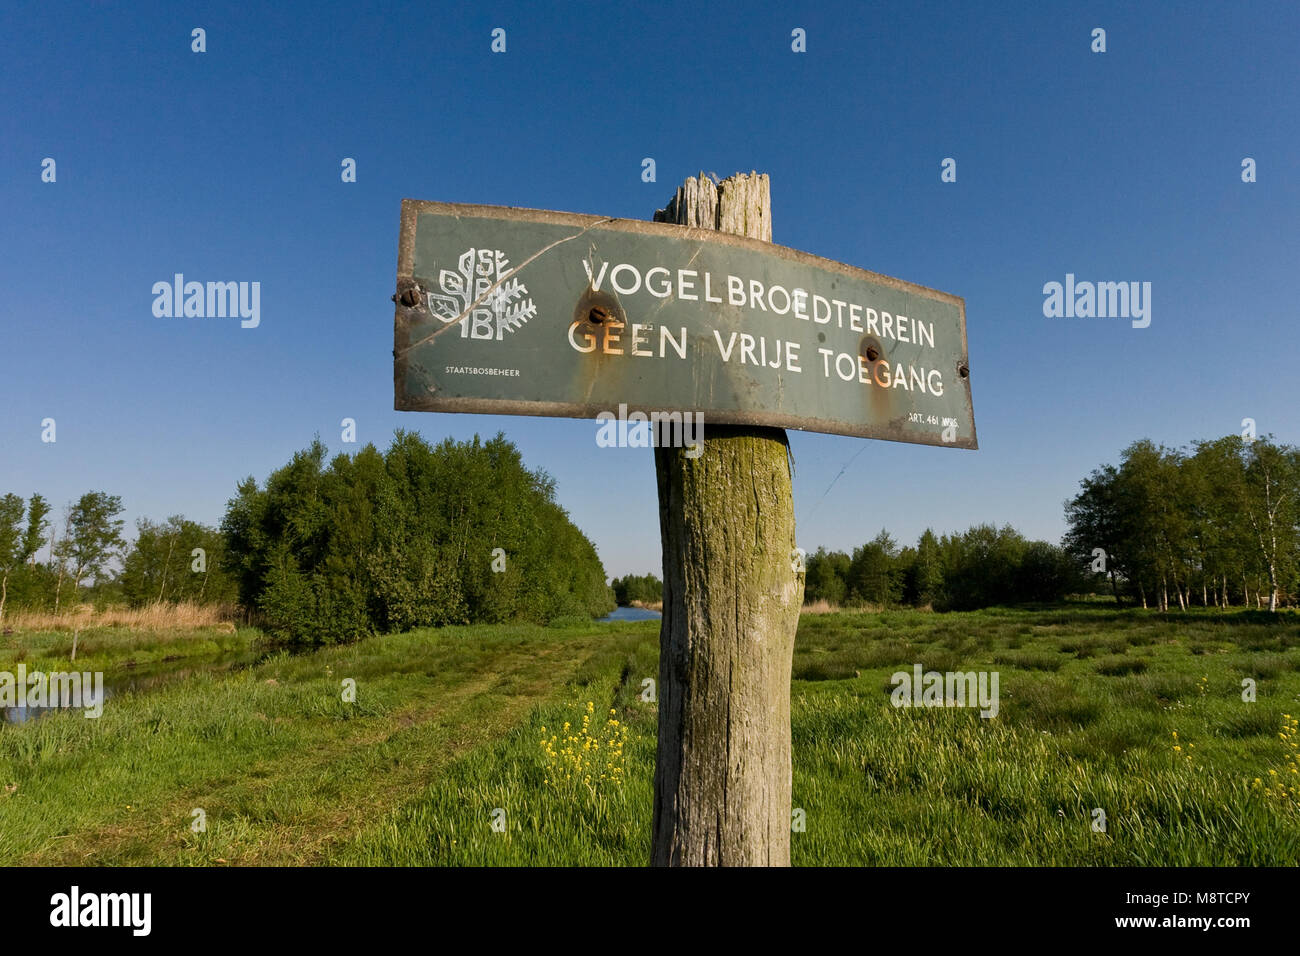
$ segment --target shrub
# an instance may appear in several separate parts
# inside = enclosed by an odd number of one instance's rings
[[[279,638],[318,644],[355,640],[370,633],[456,623],[526,621],[541,623],[560,618],[602,616],[614,605],[596,549],[554,501],[554,483],[546,473],[527,471],[516,448],[499,435],[487,443],[445,441],[432,448],[421,437],[399,431],[388,451],[382,454],[370,444],[354,455],[339,454],[326,465],[326,449],[318,440],[270,475],[262,487],[250,477],[239,486],[222,523],[225,547],[224,566],[236,582],[241,605],[259,611],[267,630]]]

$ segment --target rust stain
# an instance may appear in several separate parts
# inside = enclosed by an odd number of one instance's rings
[[[865,404],[869,421],[879,422],[886,427],[892,429],[897,427],[898,410],[893,401],[893,389],[880,385],[881,361],[888,359],[885,350],[878,337],[868,334],[860,339],[858,348],[859,362],[865,362],[870,383],[860,385],[865,391]],[[889,366],[892,372],[893,366],[890,362]]]
[[[572,329],[573,338],[582,343],[591,342],[593,351],[581,353],[574,382],[588,403],[596,386],[611,381],[616,382],[623,368],[631,369],[630,362],[620,367],[619,360],[625,356],[606,352],[604,346],[608,335],[621,336],[616,347],[622,348],[625,344],[621,337],[627,325],[626,313],[616,294],[606,290],[595,290],[590,282],[575,304],[570,324],[559,330],[566,338]]]

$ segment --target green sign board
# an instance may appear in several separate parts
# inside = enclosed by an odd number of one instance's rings
[[[402,210],[395,323],[395,408],[412,410],[595,418],[602,414],[698,412],[708,424],[755,424],[926,444],[977,448],[969,379],[963,299],[761,241],[676,225],[535,210],[404,200]]]

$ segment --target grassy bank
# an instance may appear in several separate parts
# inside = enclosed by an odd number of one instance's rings
[[[168,603],[137,609],[117,607],[97,610],[90,605],[79,605],[58,614],[20,611],[6,615],[0,641],[0,670],[12,671],[17,663],[24,663],[28,670],[70,669],[74,661],[77,670],[104,670],[106,674],[125,668],[190,659],[211,658],[249,651],[265,643],[257,629],[237,626],[235,609],[227,606]]]
[[[299,657],[279,656],[244,672],[196,677],[145,695],[114,698],[98,721],[60,713],[0,731],[0,863],[643,864],[648,857],[655,728],[654,705],[640,701],[643,679],[657,676],[657,621],[562,628],[452,628],[376,638]],[[796,865],[985,864],[1295,865],[1300,859],[1300,800],[1277,784],[1300,788],[1287,757],[1299,737],[1286,729],[1300,714],[1300,623],[1245,612],[1169,614],[1082,606],[942,615],[914,611],[817,614],[801,619],[793,684],[794,806],[805,811],[806,830],[792,835]],[[926,670],[997,670],[1001,712],[989,721],[966,709],[895,709],[889,702],[889,675],[919,662]],[[357,681],[356,703],[339,699],[345,676]],[[1258,701],[1242,702],[1242,678],[1256,681]],[[195,807],[206,811],[207,831],[190,832]],[[579,768],[565,749],[585,754]]]
[[[91,627],[81,631],[43,630],[21,632],[0,637],[0,670],[12,670],[20,661],[29,670],[53,670],[104,671],[107,676],[140,666],[224,656],[268,645],[256,629],[223,624],[187,630],[172,628],[158,630],[117,627]],[[72,655],[75,640],[75,661]]]

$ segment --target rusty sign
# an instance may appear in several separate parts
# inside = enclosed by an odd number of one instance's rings
[[[395,320],[395,409],[593,418],[604,412],[700,412],[707,423],[755,424],[926,444],[976,448],[962,298],[757,240],[667,224],[536,210],[403,200]]]

